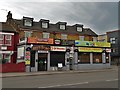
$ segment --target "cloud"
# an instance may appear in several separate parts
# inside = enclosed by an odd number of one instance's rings
[[[48,19],[52,22],[50,23],[55,23],[59,21],[65,21],[69,24],[72,25],[78,23],[80,23],[84,25],[84,27],[88,27],[92,29],[97,33],[99,34],[104,33],[108,30],[117,28],[118,26],[118,10],[117,2],[12,2],[8,3],[3,3],[1,7],[4,6],[3,8],[8,9],[6,10],[11,10],[13,14],[13,17],[18,19],[23,17],[24,16],[28,16],[32,17],[37,21],[38,21],[42,18]],[[69,1],[67,0],[61,0],[64,1]],[[53,0],[51,1],[55,1],[57,0]],[[48,0],[44,0],[46,1]]]

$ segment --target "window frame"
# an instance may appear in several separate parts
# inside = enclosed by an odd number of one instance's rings
[[[79,36],[79,40],[82,41],[86,40],[85,39],[85,37],[83,36]]]
[[[24,21],[24,26],[28,26],[31,27],[32,25],[32,20],[26,19]]]
[[[113,44],[117,43],[116,42],[116,38],[115,37],[111,37],[110,39],[110,43]]]
[[[46,22],[42,22],[41,24],[42,28],[48,28],[48,23]]]
[[[4,39],[5,43],[4,44],[8,46],[11,46],[12,42],[11,39],[12,41],[12,36],[10,35],[4,35],[5,39],[5,41]],[[10,36],[9,40],[7,37],[6,39],[6,36]],[[6,42],[9,41],[11,43],[7,44]]]
[[[61,39],[66,40],[68,36],[67,34],[61,34]],[[64,37],[66,38],[63,38]]]
[[[62,24],[60,24],[59,27],[61,30],[65,30],[66,29],[66,25]]]
[[[82,27],[79,26],[77,27],[76,28],[78,32],[82,32],[83,31]]]
[[[50,37],[50,33],[44,32],[42,34],[42,38],[44,39],[48,39]],[[48,38],[45,37],[46,35],[47,37]],[[44,35],[45,35],[45,36],[44,37]]]
[[[4,45],[4,36],[5,35],[1,34],[0,35],[2,35],[2,39],[1,37],[0,40],[2,43],[0,43],[0,45]]]

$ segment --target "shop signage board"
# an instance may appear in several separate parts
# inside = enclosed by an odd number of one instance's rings
[[[110,53],[111,51],[111,49],[105,49],[107,50],[105,51]]]
[[[26,52],[25,57],[25,65],[30,65],[30,51],[26,51],[25,54]]]
[[[100,47],[111,47],[110,43],[104,42],[97,42],[89,41],[85,41],[75,40],[75,46],[87,46]]]
[[[94,43],[96,47],[111,47],[110,43],[104,42],[96,42]]]
[[[52,38],[47,39],[43,39],[34,37],[28,37],[27,42],[28,43],[43,44],[53,44],[53,42],[54,42]]]
[[[54,42],[54,44],[60,45],[61,44],[61,40],[59,39],[55,39]]]
[[[36,51],[40,50],[49,51],[50,50],[50,46],[48,45],[35,45],[37,46],[33,46],[32,49],[32,50],[36,50]]]
[[[75,41],[73,40],[61,40],[61,44],[64,45],[74,45],[75,43]]]
[[[102,48],[90,48],[84,47],[80,47],[78,48],[79,52],[102,52],[103,51]]]
[[[66,47],[55,46],[51,46],[50,49],[52,51],[66,51]]]

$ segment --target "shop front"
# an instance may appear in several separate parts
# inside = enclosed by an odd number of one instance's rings
[[[109,53],[102,52],[105,50],[103,48],[99,48],[85,47],[78,47],[79,52],[78,53],[78,69],[86,69],[101,68],[108,68],[110,65],[109,60],[110,62],[109,58],[110,59]]]
[[[34,45],[31,50],[31,54],[30,57],[31,55],[30,59],[30,63],[31,71],[48,71],[48,67],[49,67],[48,63],[49,59],[48,61],[49,57],[49,53],[50,47],[49,45]]]
[[[78,55],[78,69],[92,69],[97,68],[95,69],[100,68],[104,68],[108,67],[106,68],[110,67],[110,46],[111,48],[110,43],[105,42],[101,42],[85,41],[75,40],[75,47],[78,47],[78,52],[79,50]]]
[[[66,56],[65,58],[66,54],[66,47],[60,46],[50,46],[50,65],[51,69],[55,70],[59,70],[58,69],[61,64],[61,68],[64,68],[66,63]]]

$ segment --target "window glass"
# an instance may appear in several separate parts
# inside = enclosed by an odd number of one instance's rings
[[[77,31],[82,32],[82,27],[77,27]]]
[[[65,30],[65,25],[60,25],[60,29]]]
[[[2,63],[3,56],[4,55],[0,54],[0,63]]]
[[[0,45],[3,45],[4,44],[3,40],[0,40]]]
[[[116,43],[116,39],[114,38],[110,38],[110,42],[111,44],[115,44]]]
[[[84,36],[79,36],[79,40],[81,41],[84,41]]]
[[[0,40],[3,40],[4,39],[4,35],[0,34]]]
[[[9,62],[10,62],[10,54],[4,54],[4,59],[6,63]]]
[[[100,53],[93,53],[93,63],[102,63],[102,54]]]
[[[48,28],[48,23],[42,22],[42,28]]]
[[[93,41],[97,41],[97,37],[93,37]]]
[[[25,21],[24,24],[26,26],[32,26],[32,21],[30,20],[23,20]]]
[[[29,31],[25,31],[25,36],[26,38],[31,36],[31,32]]]
[[[6,40],[11,40],[11,35],[5,35]]]
[[[43,38],[49,38],[49,33],[43,33]]]
[[[78,53],[78,63],[81,64],[86,64],[90,63],[90,53]]]
[[[67,39],[67,34],[61,34],[61,39]]]
[[[11,35],[5,35],[5,45],[11,45]]]

